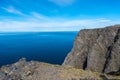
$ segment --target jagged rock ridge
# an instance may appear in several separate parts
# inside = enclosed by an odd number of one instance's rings
[[[105,28],[91,29],[87,29],[81,30],[75,40],[73,49],[71,51],[66,58],[63,64],[63,65],[67,65],[72,66],[76,68],[80,68],[81,69],[94,71],[106,73],[117,72],[120,70],[120,25],[116,25],[114,26],[110,26]]]
[[[99,73],[94,73],[90,71],[86,71],[78,69],[76,69],[72,67],[62,66],[58,65],[54,65],[46,63],[34,61],[27,62],[24,58],[22,59],[21,59],[17,62],[11,65],[4,66],[1,68],[0,69],[0,80],[83,80],[81,79],[89,80],[105,79],[104,78],[106,79],[107,78],[103,75]]]

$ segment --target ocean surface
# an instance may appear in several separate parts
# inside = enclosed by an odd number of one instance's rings
[[[29,61],[31,60],[35,60],[39,61],[44,62],[55,64],[62,64],[66,56],[71,50],[71,49],[73,46],[74,40],[78,32],[10,32],[8,33],[0,33],[0,66],[13,63],[19,60],[19,59],[24,57],[25,58]]]

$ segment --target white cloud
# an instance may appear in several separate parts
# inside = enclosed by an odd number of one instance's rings
[[[43,15],[36,12],[31,12],[32,17],[34,17],[36,19],[48,21],[46,20],[50,20],[49,17]]]
[[[0,31],[15,31],[13,32],[20,31],[79,31],[80,29],[87,28],[91,28],[104,27],[110,25],[116,24],[120,22],[120,21],[114,21],[107,19],[100,19],[102,18],[98,19],[71,19],[73,20],[69,19],[65,19],[57,18],[56,17],[50,18],[46,16],[39,14],[35,12],[30,13],[32,14],[32,18],[30,17],[26,17],[26,19],[21,20],[23,21],[19,21],[8,19],[7,19],[0,21]]]
[[[50,1],[58,5],[63,6],[72,4],[75,0],[47,0]]]
[[[3,7],[1,8],[10,13],[21,15],[25,15],[23,13],[13,7],[14,6],[11,6],[7,7]]]
[[[107,19],[103,18],[95,19],[81,19],[79,18],[75,19],[77,18],[73,19],[64,18],[56,17],[51,17],[45,16],[36,12],[32,12],[30,14],[32,15],[28,16],[23,16],[25,17],[21,20],[8,19],[0,20],[0,32],[3,31],[15,31],[13,32],[20,31],[79,31],[80,29],[87,28],[91,28],[104,27],[106,26],[120,23],[120,21],[114,21]],[[20,14],[21,16],[21,12],[18,11],[13,8],[4,8],[8,10],[6,11],[16,14]]]
[[[113,20],[102,19],[98,21],[102,23],[110,22]]]

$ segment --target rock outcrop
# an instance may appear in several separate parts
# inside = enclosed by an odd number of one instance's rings
[[[0,80],[83,80],[81,79],[90,80],[105,79],[107,78],[105,76],[101,74],[96,72],[86,71],[78,69],[76,69],[72,67],[62,66],[58,65],[54,65],[46,63],[34,61],[27,62],[25,59],[22,59],[17,62],[11,65],[4,66],[1,68],[0,69]]]
[[[114,26],[110,26],[105,28],[91,29],[85,29],[80,31],[75,40],[73,49],[71,51],[66,58],[63,64],[63,65],[67,65],[72,66],[76,68],[87,70],[95,71],[100,72],[107,73],[116,72],[120,71],[120,25],[116,25]]]

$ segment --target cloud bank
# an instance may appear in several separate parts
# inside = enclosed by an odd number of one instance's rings
[[[26,31],[32,32],[30,31],[79,31],[80,29],[91,28],[103,27],[117,23],[118,22],[112,22],[111,20],[103,19],[90,19],[86,20],[88,19],[82,20],[81,19],[75,20],[76,19],[72,20],[67,19],[61,20],[57,19],[56,21],[56,18],[51,18],[51,21],[50,19],[45,17],[44,19],[43,15],[41,19],[41,16],[39,20],[39,18],[29,18],[23,21],[10,20],[6,20],[0,21],[0,31],[8,31],[12,32],[10,31],[14,32],[19,31],[21,32]]]
[[[80,29],[91,28],[104,27],[106,26],[115,24],[120,23],[120,21],[115,21],[108,19],[104,18],[90,19],[86,19],[76,18],[72,19],[68,18],[52,17],[46,16],[36,12],[30,12],[30,15],[27,15],[23,13],[11,6],[10,6],[6,8],[1,7],[6,11],[6,12],[14,14],[23,16],[22,20],[12,19],[4,19],[0,20],[0,32],[27,32],[25,31],[29,32],[46,31],[79,31]],[[66,0],[65,2],[62,0],[61,1],[57,0],[56,1],[57,3],[62,2],[67,3],[72,0]],[[54,1],[56,0],[52,0]]]

